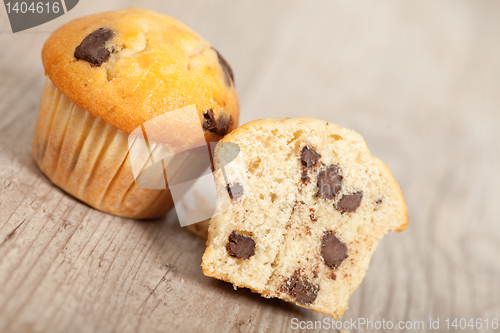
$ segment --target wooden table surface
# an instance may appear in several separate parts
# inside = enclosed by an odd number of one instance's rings
[[[0,332],[292,332],[291,319],[322,320],[325,316],[276,299],[268,300],[241,288],[234,292],[232,285],[203,276],[200,265],[205,241],[181,228],[174,211],[162,219],[148,222],[120,218],[96,211],[56,188],[39,172],[31,156],[31,142],[44,80],[40,51],[50,32],[71,19],[96,12],[135,6],[152,9],[179,18],[211,42],[231,62],[240,99],[242,123],[259,118],[312,116],[356,130],[364,136],[373,154],[388,163],[408,202],[410,225],[404,233],[387,235],[379,245],[363,283],[354,294],[342,320],[359,319],[425,322],[425,330],[392,329],[387,332],[429,331],[429,318],[440,319],[440,331],[446,331],[445,319],[500,318],[500,128],[500,1],[345,1],[323,0],[308,1],[182,0],[174,1],[82,0],[71,12],[47,24],[12,35],[2,6],[0,13]],[[483,327],[482,331],[468,327],[460,332],[491,332]]]

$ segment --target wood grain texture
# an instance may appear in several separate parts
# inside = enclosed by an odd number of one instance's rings
[[[291,332],[291,319],[322,320],[324,316],[278,300],[266,300],[244,289],[234,291],[231,285],[203,276],[200,265],[205,242],[180,227],[174,211],[161,220],[146,222],[115,217],[96,211],[54,187],[38,170],[31,157],[31,142],[44,80],[39,51],[50,32],[71,19],[99,11],[140,5],[179,18],[210,41],[232,65],[240,98],[242,123],[258,118],[312,116],[356,130],[364,136],[373,154],[387,163],[400,184],[408,204],[410,224],[406,232],[386,236],[377,249],[364,282],[354,294],[343,320],[358,319],[405,321],[424,321],[428,332],[428,318],[465,318],[500,318],[500,225],[498,215],[500,188],[500,5],[499,1],[362,1],[304,0],[268,2],[235,0],[144,1],[138,4],[128,0],[99,1],[85,0],[63,17],[26,32],[14,34],[7,32],[5,9],[0,8],[0,250],[0,332]],[[485,329],[465,331],[491,332]]]

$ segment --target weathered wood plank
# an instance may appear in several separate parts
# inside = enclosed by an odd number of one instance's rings
[[[311,116],[327,120],[362,133],[374,155],[387,162],[400,183],[409,208],[410,226],[404,233],[387,235],[378,247],[365,280],[353,296],[343,320],[366,318],[371,320],[424,321],[428,332],[428,318],[439,318],[443,326],[445,318],[500,318],[500,227],[497,209],[500,198],[500,112],[500,5],[497,1],[345,2],[328,0],[259,2],[190,0],[186,1],[147,1],[142,6],[165,12],[184,21],[216,46],[232,64],[240,97],[242,123],[258,118]],[[51,31],[70,19],[102,10],[128,7],[132,2],[121,0],[108,2],[85,0],[66,16],[27,32],[13,35],[5,32],[5,20],[0,21],[0,177],[0,332],[214,332],[218,331],[245,332],[291,331],[291,319],[320,320],[327,317],[278,300],[267,300],[246,290],[235,290],[228,284],[203,276],[200,265],[205,242],[180,227],[174,211],[159,220],[147,222],[119,218],[96,211],[56,188],[39,172],[31,157],[31,139],[44,80],[39,51]],[[5,18],[5,9],[0,7],[0,17]]]

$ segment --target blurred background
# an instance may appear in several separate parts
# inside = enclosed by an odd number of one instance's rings
[[[30,155],[32,135],[44,82],[40,53],[45,39],[59,26],[75,18],[99,12],[135,6],[165,13],[184,22],[219,50],[233,67],[241,110],[240,124],[257,119],[307,116],[323,119],[359,132],[368,143],[371,153],[387,163],[400,185],[408,205],[410,224],[404,233],[386,235],[376,251],[366,277],[354,295],[342,320],[365,318],[372,320],[423,321],[428,332],[429,318],[440,319],[440,331],[447,331],[445,319],[500,319],[500,223],[498,215],[500,191],[500,2],[492,0],[386,1],[342,1],[326,0],[304,1],[184,0],[172,1],[83,0],[67,14],[41,26],[12,35],[3,6],[0,11],[0,183],[0,332],[124,331],[146,332],[157,331],[290,331],[290,319],[322,320],[325,316],[276,300],[266,300],[245,290],[233,291],[231,285],[204,277],[199,266],[205,243],[179,227],[174,213],[159,221],[143,223],[111,216],[93,210],[53,187],[34,165]],[[483,323],[482,328],[468,327],[467,332],[490,332]]]

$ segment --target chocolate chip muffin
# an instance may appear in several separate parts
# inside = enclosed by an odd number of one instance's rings
[[[241,126],[217,144],[214,159],[216,169],[217,199],[217,215],[210,220],[207,245],[202,264],[204,274],[232,283],[236,286],[249,288],[265,297],[276,297],[337,318],[346,310],[350,296],[361,282],[377,244],[387,231],[403,231],[408,223],[406,206],[400,189],[387,166],[371,154],[361,136],[355,132],[324,121],[310,118],[280,120],[259,120]],[[224,163],[228,156],[233,156],[225,142],[230,142],[239,146],[241,152],[232,163]]]
[[[152,218],[160,216],[174,206],[166,174],[166,156],[191,149],[206,146],[208,141],[217,141],[238,125],[239,109],[232,70],[225,59],[207,42],[178,20],[146,10],[126,9],[120,11],[101,13],[72,21],[54,32],[43,47],[42,58],[47,80],[41,104],[33,142],[33,156],[41,171],[57,186],[93,207],[112,214],[135,218]],[[188,158],[178,169],[188,172],[190,166],[200,164]],[[207,169],[211,162],[205,158],[201,161]]]

